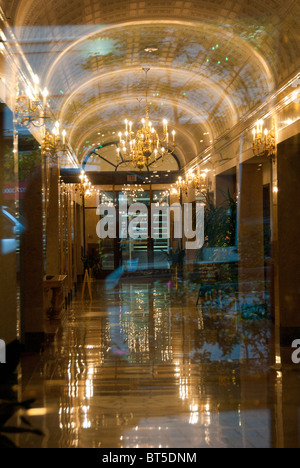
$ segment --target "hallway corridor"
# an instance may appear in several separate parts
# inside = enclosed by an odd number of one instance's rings
[[[48,334],[48,343],[38,362],[32,363],[29,353],[23,357],[19,379],[19,393],[22,399],[35,398],[33,409],[23,413],[33,426],[43,432],[43,436],[28,434],[15,436],[14,442],[21,447],[40,447],[151,448],[274,447],[299,444],[298,430],[293,427],[293,411],[296,425],[299,406],[299,372],[286,370],[283,374],[289,388],[289,402],[284,402],[282,374],[269,367],[274,338],[272,324],[267,320],[242,320],[234,311],[225,313],[217,302],[211,298],[209,307],[195,306],[196,294],[174,289],[165,281],[130,279],[111,290],[104,282],[93,282],[93,302],[81,301],[80,290],[63,317],[52,340]],[[288,429],[283,426],[284,405],[288,406],[290,415]]]

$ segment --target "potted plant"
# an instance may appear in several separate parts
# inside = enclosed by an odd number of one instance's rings
[[[84,271],[88,270],[89,273],[96,279],[100,279],[102,272],[103,264],[103,260],[105,257],[104,250],[102,246],[102,242],[100,240],[99,244],[99,248],[93,253],[82,257],[82,261],[84,266]]]

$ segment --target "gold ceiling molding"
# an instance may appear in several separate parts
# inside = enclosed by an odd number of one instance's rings
[[[195,73],[190,71],[186,72],[179,69],[169,68],[168,72],[174,76],[182,78],[182,88],[185,85],[187,80],[195,80],[195,88],[197,84],[198,79],[205,88],[211,90],[218,96],[218,101],[223,100],[230,109],[233,120],[230,124],[234,125],[237,121],[238,113],[236,106],[229,95],[225,93],[223,89],[218,84],[201,76],[199,78]],[[72,94],[67,96],[62,104],[59,116],[59,120],[64,121],[69,106],[69,102],[72,102],[77,95],[80,95],[86,91],[93,91],[93,86],[97,84],[99,81],[103,84],[106,79],[111,82],[112,78],[118,78],[121,73],[123,77],[127,74],[131,76],[134,73],[139,74],[139,70],[130,68],[128,69],[121,69],[95,76],[78,87]],[[199,116],[202,112],[207,115],[206,111],[202,108],[199,108],[196,104],[194,99],[193,101],[194,107],[191,103],[187,106],[194,116]],[[170,94],[170,97],[166,98],[163,95],[162,99],[172,100],[177,103],[180,101]],[[157,71],[166,72],[166,69],[159,67],[153,67],[153,72]],[[183,103],[179,106],[183,107],[187,104]],[[137,97],[135,94],[132,98]],[[237,118],[234,120],[234,115]]]
[[[239,52],[243,51],[247,59],[253,56],[258,62],[255,66],[255,69],[258,65],[259,67],[266,78],[269,85],[269,91],[273,90],[275,85],[273,74],[266,60],[255,48],[244,39],[239,36],[234,34],[232,30],[221,26],[212,25],[196,20],[192,21],[169,19],[155,19],[155,27],[179,27],[196,29],[195,36],[198,30],[201,35],[205,30],[208,36],[209,33],[224,40],[226,38],[231,41]],[[47,74],[44,78],[45,85],[50,89],[52,77],[55,73],[56,67],[60,68],[62,66],[60,63],[66,54],[74,48],[76,49],[80,44],[93,38],[93,37],[106,35],[111,31],[124,29],[132,27],[137,27],[139,28],[145,26],[153,27],[153,20],[136,20],[102,26],[99,32],[99,26],[96,27],[95,31],[89,33],[73,42],[60,53],[48,68]]]

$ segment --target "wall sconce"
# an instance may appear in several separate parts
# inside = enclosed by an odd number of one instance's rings
[[[56,122],[55,126],[52,132],[52,134],[45,130],[41,146],[42,153],[51,157],[52,158],[56,158],[60,152],[67,152],[66,139],[66,131],[64,130],[60,133],[60,126],[59,122]]]
[[[45,121],[50,118],[47,114],[47,98],[49,94],[46,88],[40,93],[39,86],[39,79],[36,74],[33,79],[34,85],[31,84],[27,86],[25,92],[19,93],[19,90],[17,90],[15,106],[15,114],[17,122],[21,125],[26,125],[31,124],[39,128],[45,125]],[[40,95],[40,94],[42,95],[42,100]]]
[[[253,136],[253,152],[254,156],[261,156],[274,157],[276,153],[276,141],[275,122],[273,119],[272,124],[272,128],[273,129],[269,130],[262,125],[264,124],[263,120],[259,120],[256,125],[252,132]]]

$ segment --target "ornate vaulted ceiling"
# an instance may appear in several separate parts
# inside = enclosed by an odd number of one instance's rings
[[[142,67],[150,67],[149,86],[150,115],[153,123],[166,117],[177,132],[177,155],[182,166],[193,159],[204,149],[237,124],[240,119],[260,104],[299,68],[300,62],[299,44],[300,4],[299,0],[270,0],[262,2],[245,0],[178,1],[152,0],[135,1],[108,0],[10,0],[3,3],[3,9],[22,49],[33,70],[51,93],[51,107],[68,132],[70,142],[80,161],[92,147],[113,142],[118,131],[123,129],[125,116],[136,122],[143,114],[145,100],[146,84]]]

